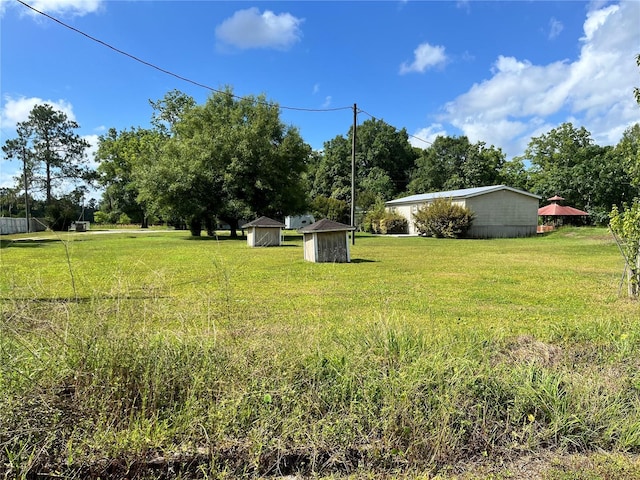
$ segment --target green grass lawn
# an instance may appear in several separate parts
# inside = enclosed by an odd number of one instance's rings
[[[190,238],[186,232],[44,234],[3,238],[0,253],[0,474],[28,478],[36,472],[58,472],[70,478],[119,478],[123,471],[139,472],[138,478],[153,478],[172,467],[176,478],[224,478],[298,473],[336,476],[429,475],[478,477],[484,466],[544,453],[556,458],[598,452],[615,456],[615,473],[640,474],[635,456],[640,450],[640,306],[619,295],[623,263],[615,243],[604,228],[564,229],[542,237],[521,239],[463,240],[358,235],[348,264],[316,264],[303,261],[301,237],[289,234],[282,247],[248,248],[245,240]],[[543,478],[585,478],[549,463]],[[609,478],[596,461],[592,478]],[[488,478],[514,478],[504,471]]]

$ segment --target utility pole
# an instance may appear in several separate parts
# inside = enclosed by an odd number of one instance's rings
[[[357,116],[357,106],[354,102],[353,108],[352,151],[351,180],[351,209],[350,214],[351,226],[355,228],[355,166],[356,144]],[[355,230],[352,230],[352,245],[355,245]]]

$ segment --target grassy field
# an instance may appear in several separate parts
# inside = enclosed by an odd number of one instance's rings
[[[619,295],[623,264],[615,243],[605,229],[564,229],[536,239],[454,240],[357,236],[350,265],[304,263],[300,236],[288,235],[282,247],[250,249],[243,240],[190,238],[186,232],[95,234],[89,233],[3,237],[0,253],[0,478],[44,478],[44,474],[66,478],[224,478],[296,475],[338,478],[542,478],[556,480],[640,477],[640,305]]]

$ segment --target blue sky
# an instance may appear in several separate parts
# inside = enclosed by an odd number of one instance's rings
[[[24,0],[28,4],[85,33],[156,66],[217,90],[231,85],[237,95],[262,94],[281,105],[283,122],[297,126],[306,142],[316,149],[337,135],[346,135],[353,119],[349,106],[358,105],[360,123],[374,116],[430,142],[438,135],[462,135],[503,149],[509,159],[522,154],[530,139],[568,121],[588,129],[599,145],[616,145],[626,127],[640,121],[640,109],[633,99],[633,86],[640,86],[640,71],[634,59],[640,51],[640,2],[527,1],[440,1],[274,2],[47,0]],[[0,0],[1,44],[0,69],[0,130],[2,142],[15,136],[15,123],[26,119],[34,103],[48,103],[64,111],[82,127],[77,131],[95,146],[99,136],[109,128],[147,127],[152,112],[148,99],[156,100],[172,89],[181,90],[203,103],[211,91],[132,60],[11,0]],[[11,186],[20,165],[3,159],[0,165],[0,186]],[[345,109],[325,112],[306,112],[284,107],[311,109]],[[429,144],[412,137],[412,144],[425,148]]]

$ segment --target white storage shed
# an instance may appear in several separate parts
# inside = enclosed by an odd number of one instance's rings
[[[242,229],[247,229],[247,246],[254,247],[280,246],[282,241],[282,230],[285,226],[282,222],[263,216],[242,226]]]
[[[354,227],[330,220],[326,219],[322,219],[299,230],[303,235],[304,260],[319,263],[346,263],[350,262],[349,231],[356,230]]]

